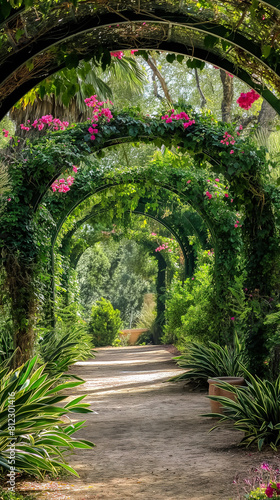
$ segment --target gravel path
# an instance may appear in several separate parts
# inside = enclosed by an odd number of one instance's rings
[[[94,442],[97,446],[92,450],[80,450],[73,456],[69,457],[69,463],[80,473],[80,479],[73,478],[70,482],[54,481],[42,484],[35,489],[44,490],[44,498],[52,499],[89,500],[97,499],[116,500],[134,499],[141,500],[228,500],[234,497],[233,479],[237,473],[246,471],[273,457],[271,452],[261,454],[236,448],[241,435],[228,428],[208,433],[213,424],[212,420],[199,416],[209,411],[209,402],[202,392],[187,392],[183,383],[162,383],[180,371],[172,359],[172,354],[162,346],[136,346],[120,348],[99,348],[95,359],[77,363],[71,371],[86,380],[86,384],[76,390],[75,396],[84,392],[96,413],[87,415],[87,427],[78,435]]]

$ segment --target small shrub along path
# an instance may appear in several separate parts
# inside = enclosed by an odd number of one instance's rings
[[[69,463],[80,473],[80,478],[67,477],[63,480],[36,483],[28,481],[20,484],[22,489],[41,492],[40,498],[66,500],[91,500],[95,499],[118,500],[134,499],[149,500],[226,500],[235,496],[234,478],[237,473],[245,473],[263,461],[276,462],[278,458],[269,450],[260,453],[236,448],[241,434],[225,428],[208,433],[215,421],[199,416],[209,411],[209,401],[201,391],[190,392],[182,383],[162,383],[181,371],[171,358],[175,355],[163,346],[135,346],[119,348],[99,348],[95,359],[77,363],[70,370],[87,381],[85,385],[75,389],[75,396],[86,393],[95,413],[87,415],[87,427],[79,433],[79,437],[91,440],[97,445],[93,450],[79,450],[69,458]]]

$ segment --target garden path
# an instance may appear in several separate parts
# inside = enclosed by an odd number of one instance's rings
[[[203,392],[188,392],[182,383],[162,383],[180,371],[172,359],[172,354],[163,346],[137,346],[118,348],[99,348],[95,359],[77,363],[71,371],[86,380],[86,384],[76,389],[75,395],[85,393],[95,413],[87,415],[87,426],[78,436],[93,441],[97,446],[92,450],[79,450],[68,461],[80,473],[80,479],[68,478],[63,481],[52,481],[34,484],[26,482],[24,489],[44,491],[43,498],[54,500],[93,500],[97,499],[112,500],[227,500],[234,497],[235,488],[232,483],[236,473],[246,471],[273,456],[270,452],[262,454],[236,448],[240,435],[229,429],[216,430],[210,436],[208,432],[214,422],[199,415],[209,411],[209,402]]]

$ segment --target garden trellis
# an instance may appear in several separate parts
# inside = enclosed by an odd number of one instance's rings
[[[189,109],[191,119],[186,122],[180,119],[141,116],[139,112],[113,112],[113,118],[109,121],[103,114],[98,124],[98,133],[93,140],[88,123],[73,125],[60,132],[52,132],[42,139],[32,142],[9,162],[13,187],[1,223],[3,265],[6,270],[6,282],[12,301],[17,344],[21,353],[28,355],[33,343],[33,323],[40,268],[40,259],[46,260],[47,235],[41,220],[45,213],[41,214],[40,209],[42,203],[49,205],[52,220],[59,228],[71,211],[90,195],[120,184],[142,184],[147,189],[158,187],[154,195],[163,188],[175,193],[202,215],[215,240],[215,277],[218,302],[223,305],[222,296],[226,301],[227,289],[236,270],[236,260],[239,250],[240,230],[243,234],[245,247],[248,289],[262,301],[271,296],[274,286],[272,270],[277,269],[277,250],[278,244],[271,195],[263,183],[261,172],[266,168],[265,150],[254,150],[250,143],[234,130],[234,126],[216,123],[211,116],[194,115]],[[69,193],[51,192],[50,188],[61,173],[72,171],[73,162],[78,165],[87,159],[89,154],[101,151],[112,145],[136,141],[141,142],[153,142],[156,146],[179,147],[182,153],[188,152],[198,169],[191,174],[187,170],[178,168],[165,168],[154,160],[149,167],[124,170],[109,170],[105,173],[100,168],[79,168]],[[266,329],[258,316],[256,321],[250,317],[250,337],[248,341],[248,347],[258,366],[265,353],[263,346]],[[206,165],[211,166],[213,178],[222,174],[228,185],[224,189],[222,198],[223,212],[219,200],[215,196],[215,189],[200,173]],[[244,213],[243,228],[233,212],[240,209]],[[228,145],[225,137],[231,139]],[[214,182],[220,183],[218,176]]]
[[[184,54],[190,58],[186,64],[199,68],[206,61],[238,77],[264,97],[279,114],[280,110],[279,96],[280,88],[279,31],[280,9],[279,0],[250,0],[243,2],[236,0],[215,1],[177,0],[97,1],[88,1],[58,2],[27,0],[14,2],[18,6],[12,9],[13,3],[7,0],[3,0],[0,36],[1,44],[0,53],[1,81],[0,88],[1,118],[29,90],[41,81],[66,66],[74,67],[83,59],[92,59],[106,67],[110,62],[110,52],[128,49],[139,50],[135,54],[141,55],[141,51],[149,49],[168,52],[167,60],[172,63],[175,58],[182,63]]]

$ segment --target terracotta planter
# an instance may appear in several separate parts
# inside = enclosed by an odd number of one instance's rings
[[[235,394],[231,392],[216,386],[221,382],[226,382],[234,386],[240,386],[244,385],[245,381],[243,377],[235,377],[226,376],[222,377],[216,377],[208,380],[209,386],[209,395],[214,396],[222,396],[227,397],[235,401]],[[211,410],[212,413],[219,413],[224,414],[223,407],[218,401],[210,400]]]
[[[128,345],[135,345],[137,341],[141,334],[148,331],[148,329],[127,329],[125,330],[121,330],[120,333],[125,336],[128,335],[129,335],[128,340]]]

